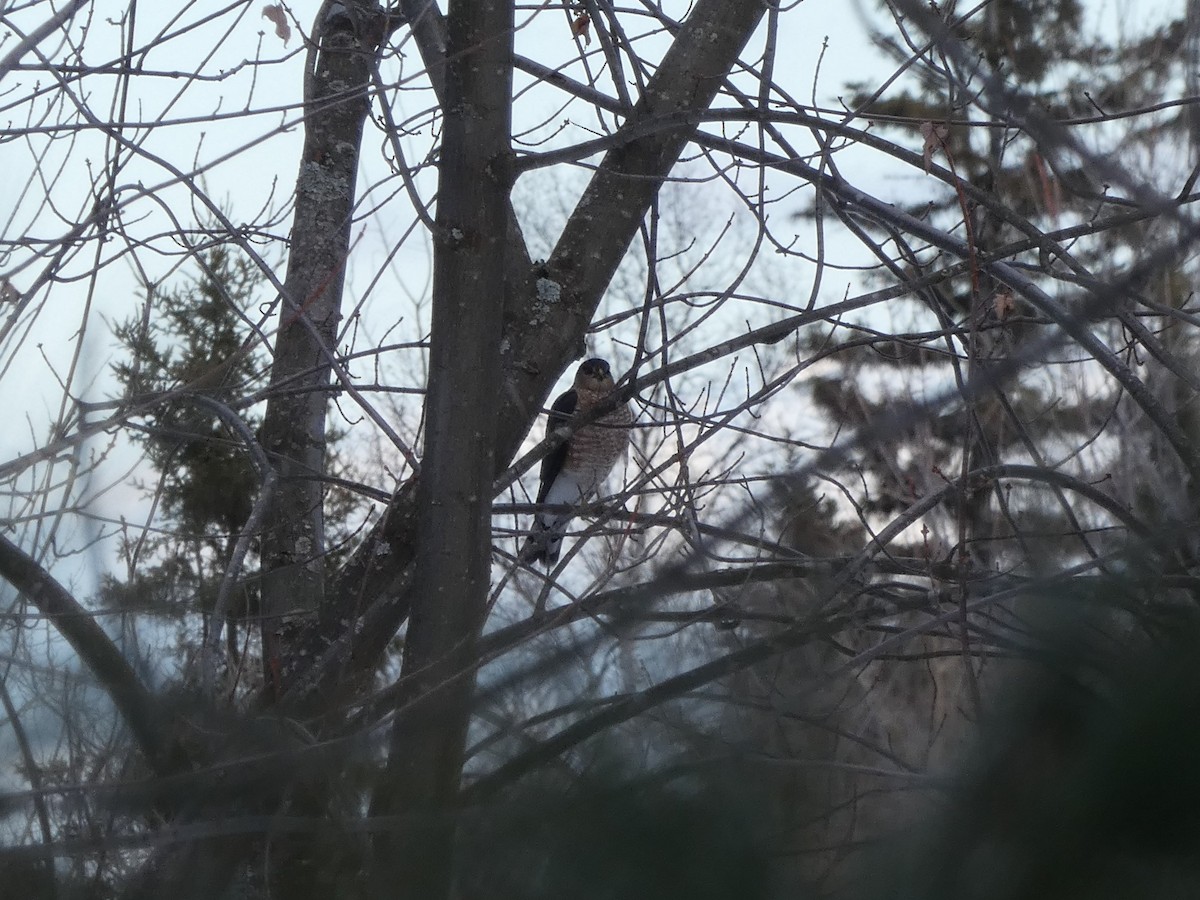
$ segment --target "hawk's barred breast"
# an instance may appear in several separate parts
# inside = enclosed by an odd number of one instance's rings
[[[634,418],[630,405],[625,403],[605,413],[594,421],[588,421],[598,405],[608,402],[616,386],[607,360],[594,358],[585,361],[577,371],[573,388],[560,395],[551,407],[547,423],[547,432],[567,423],[578,425],[562,446],[553,449],[543,458],[537,503],[548,508],[535,513],[531,531],[520,554],[523,563],[540,561],[551,567],[557,559],[567,527],[580,505],[595,497],[608,474],[625,452]]]
[[[628,444],[633,415],[627,403],[600,417],[596,422],[580,427],[571,438],[564,467],[576,473],[591,469],[598,481],[602,480],[623,455]],[[586,402],[585,396],[581,396],[577,416],[583,417],[594,404]]]

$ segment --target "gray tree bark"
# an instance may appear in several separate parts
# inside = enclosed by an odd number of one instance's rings
[[[297,629],[287,626],[291,619],[315,617],[324,594],[324,555],[323,486],[318,477],[325,471],[325,431],[331,373],[354,204],[363,125],[370,106],[369,90],[383,15],[375,0],[348,0],[343,4],[324,4],[314,25],[305,86],[305,138],[297,181],[295,215],[271,375],[272,394],[265,413],[262,442],[280,478],[263,534],[261,599],[264,682],[279,697],[298,662]]]
[[[406,636],[397,714],[393,724],[387,769],[372,802],[373,815],[403,814],[404,825],[376,837],[375,873],[381,890],[398,885],[404,897],[445,897],[450,890],[454,825],[448,813],[457,795],[472,696],[474,645],[485,616],[491,569],[491,487],[494,470],[499,384],[487,374],[499,371],[504,292],[494,274],[505,270],[510,210],[513,4],[454,0],[449,11],[434,261],[429,383],[427,387],[425,449],[417,490],[414,594],[421,599],[413,607]]]

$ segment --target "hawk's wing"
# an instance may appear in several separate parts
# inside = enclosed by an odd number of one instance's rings
[[[564,466],[568,453],[569,438],[555,447],[542,461],[540,471],[540,483],[536,503],[543,503],[555,480]],[[576,391],[572,389],[560,395],[554,402],[548,415],[545,434],[549,435],[558,428],[568,423],[577,406],[578,398]]]

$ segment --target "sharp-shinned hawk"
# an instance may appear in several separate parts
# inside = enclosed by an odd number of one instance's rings
[[[537,504],[577,507],[595,495],[612,468],[623,455],[628,444],[633,415],[628,404],[622,403],[593,421],[581,426],[542,460]],[[587,417],[596,406],[608,398],[615,386],[608,361],[593,357],[580,364],[572,388],[559,396],[552,405],[545,428],[547,434],[572,421]],[[548,567],[557,562],[567,526],[575,514],[574,510],[548,509],[536,514],[531,532],[521,552],[521,559],[528,563],[541,561]]]

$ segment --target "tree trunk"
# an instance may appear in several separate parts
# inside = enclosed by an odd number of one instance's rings
[[[450,889],[454,823],[448,812],[457,795],[474,683],[474,643],[483,622],[490,583],[491,503],[499,399],[500,339],[503,324],[504,290],[494,276],[505,268],[511,175],[510,125],[514,7],[511,3],[456,0],[449,9],[444,108],[434,262],[430,373],[426,405],[425,450],[418,485],[414,602],[406,638],[397,715],[394,721],[387,770],[371,804],[375,815],[401,814],[405,824],[376,838],[378,886],[406,897],[445,897]]]
[[[262,538],[261,628],[263,676],[268,700],[279,700],[304,660],[304,625],[314,620],[322,607],[325,588],[325,531],[323,512],[326,418],[355,200],[363,127],[370,108],[370,89],[378,44],[384,33],[383,13],[375,0],[326,1],[317,13],[305,76],[305,137],[296,186],[295,213],[271,377],[272,392],[263,423],[262,443],[277,471],[278,482]],[[270,895],[292,897],[321,896],[329,893],[329,870],[335,870],[323,832],[272,837],[266,877]],[[297,773],[287,791],[287,811],[319,821],[327,814],[337,781],[318,783]]]
[[[363,126],[369,110],[371,75],[382,19],[375,0],[348,0],[343,4],[323,4],[313,28],[315,46],[310,52],[305,88],[305,139],[296,188],[296,209],[271,377],[272,393],[265,413],[262,442],[280,477],[262,543],[262,633],[264,680],[276,697],[282,693],[297,657],[289,637],[297,630],[286,626],[293,618],[314,616],[324,594],[323,486],[318,477],[324,472],[326,409],[351,229]]]

